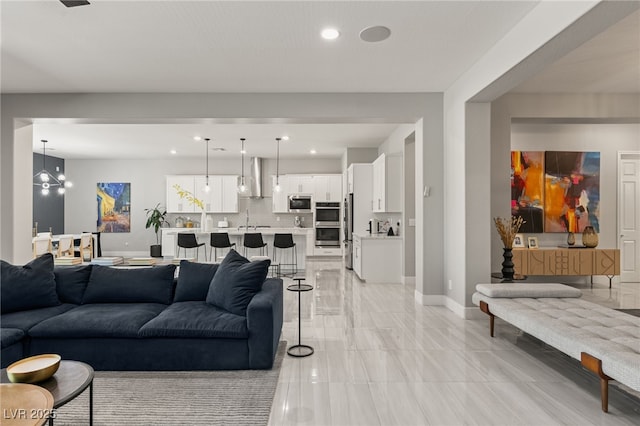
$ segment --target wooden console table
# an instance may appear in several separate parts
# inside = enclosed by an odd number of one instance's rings
[[[528,275],[586,276],[604,275],[609,278],[610,289],[613,276],[620,275],[620,249],[561,248],[542,248],[540,249],[513,249],[513,256],[516,274]]]

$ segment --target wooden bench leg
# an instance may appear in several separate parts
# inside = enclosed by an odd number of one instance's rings
[[[483,301],[480,301],[480,310],[490,316],[490,336],[494,338],[494,332],[495,316],[490,312],[489,307],[487,303]]]
[[[601,398],[601,407],[603,412],[608,413],[608,383],[611,378],[605,375],[602,370],[602,361],[596,358],[585,352],[581,352],[581,363],[585,368],[594,373],[600,378]]]

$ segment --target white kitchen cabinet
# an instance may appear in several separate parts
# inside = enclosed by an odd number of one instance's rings
[[[313,256],[324,256],[339,257],[343,256],[343,252],[341,247],[329,248],[331,247],[314,247],[313,254]]]
[[[180,198],[174,186],[178,185],[183,189],[194,193],[194,175],[170,175],[166,177],[166,205],[168,213],[183,213],[187,212],[191,213],[196,212],[196,207],[185,199]]]
[[[401,156],[395,155],[388,156],[382,153],[373,163],[373,203],[372,210],[375,212],[402,212],[402,207],[402,160]]]
[[[402,256],[402,238],[363,234],[358,235],[354,233],[353,238],[353,269],[361,280],[373,283],[399,283],[401,280]]]
[[[313,194],[314,190],[313,175],[286,175],[287,182],[287,186],[288,194]]]
[[[314,175],[313,180],[314,190],[313,194],[314,198],[314,202],[338,202],[342,201],[342,175],[336,174],[330,175]]]
[[[353,165],[352,165],[348,167],[347,172],[347,189],[346,193],[349,194],[354,192],[354,169]]]
[[[353,233],[353,269],[356,274],[363,280],[362,263],[362,247],[361,238],[357,235]]]
[[[226,175],[221,177],[221,185],[222,189],[221,204],[221,213],[238,213],[238,176],[234,175]]]
[[[283,175],[279,177],[281,189],[281,191],[277,192],[275,191],[276,183],[276,176],[272,176],[272,213],[288,213],[288,189],[287,187],[288,179]]]
[[[172,176],[167,176],[167,212],[172,213],[200,213],[200,208],[189,202],[186,198],[181,199],[178,195],[174,185],[178,184],[183,189],[189,191],[197,198],[203,202],[206,213],[232,213],[238,211],[237,194],[237,176],[229,175],[209,175],[209,182],[210,191],[205,191],[206,181],[206,176],[198,175],[174,175]]]

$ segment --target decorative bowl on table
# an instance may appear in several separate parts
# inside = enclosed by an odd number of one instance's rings
[[[59,367],[61,359],[60,355],[54,354],[43,354],[26,358],[18,361],[8,366],[6,371],[10,381],[14,383],[37,383],[48,379],[55,374]]]

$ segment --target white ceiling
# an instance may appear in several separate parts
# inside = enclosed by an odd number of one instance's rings
[[[600,34],[596,36],[548,67],[542,72],[511,91],[515,92],[536,93],[640,93],[640,10],[623,19]]]
[[[248,156],[276,158],[276,137],[289,136],[289,141],[281,141],[280,150],[281,158],[341,157],[346,146],[354,148],[367,148],[378,147],[397,127],[399,123],[354,123],[326,124],[308,123],[304,124],[34,124],[34,152],[42,153],[42,139],[47,140],[47,155],[68,159],[113,159],[118,158],[141,159],[170,158],[174,155],[181,157],[205,157],[206,142],[193,140],[194,136],[208,137],[210,158],[215,159],[236,158],[240,157],[241,137],[246,138],[245,147]],[[310,155],[310,149],[315,149],[318,154]],[[214,150],[214,148],[226,148],[224,152]],[[177,154],[169,153],[173,148]]]
[[[1,1],[2,69],[1,83],[3,93],[31,92],[303,92],[440,92],[448,87],[536,5],[537,1],[182,1],[139,1],[93,0],[89,6],[66,8],[56,0]],[[358,38],[360,30],[373,25],[384,25],[392,30],[391,38],[379,43],[365,43]],[[341,37],[331,43],[320,38],[320,30],[331,25],[341,31]]]
[[[538,1],[279,1],[147,1],[92,0],[92,5],[68,9],[55,0],[0,1],[1,60],[0,87],[2,93],[135,92],[443,92],[534,6]],[[293,139],[282,146],[282,157],[303,158],[314,147],[322,157],[339,157],[346,147],[377,147],[399,124],[215,124],[211,125],[163,124],[66,124],[46,122],[35,126],[34,149],[41,153],[40,139],[50,140],[51,154],[65,158],[135,158],[170,157],[169,149],[176,149],[179,156],[202,156],[204,148],[191,140],[196,133],[214,139],[210,147],[223,146],[228,152],[213,154],[222,158],[238,155],[239,137],[246,137],[249,154],[274,158],[275,136],[289,134]],[[523,92],[640,92],[640,11],[596,37],[514,90]],[[379,43],[365,43],[358,38],[359,30],[372,25],[385,25],[393,31],[389,39]],[[342,32],[339,39],[330,43],[319,38],[320,29],[332,25]]]

